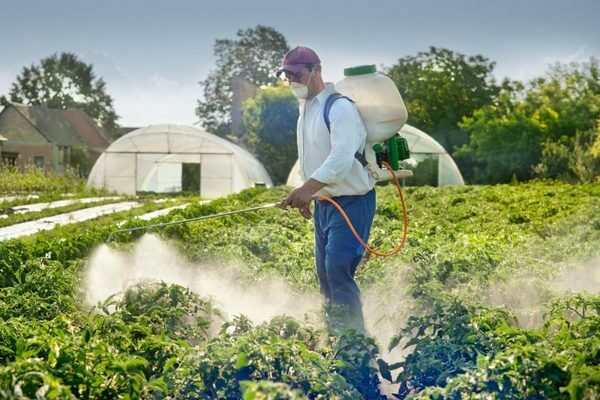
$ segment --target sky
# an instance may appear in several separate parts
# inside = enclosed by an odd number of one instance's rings
[[[285,36],[290,46],[305,45],[314,49],[321,57],[324,79],[335,82],[343,77],[343,67],[374,63],[379,67],[389,67],[403,57],[427,50],[430,46],[443,47],[468,55],[480,54],[496,62],[495,76],[499,81],[506,77],[524,81],[544,74],[548,65],[558,62],[583,62],[600,55],[600,0],[594,0],[342,0],[308,0],[293,2],[250,0],[175,0],[165,1],[143,0],[36,0],[24,1],[0,0],[0,94],[8,94],[11,85],[24,66],[29,66],[54,53],[73,52],[84,62],[93,64],[96,75],[103,78],[114,103],[120,125],[137,127],[160,123],[193,124],[198,121],[194,113],[197,99],[203,97],[200,84],[216,66],[213,48],[216,39],[235,39],[237,30],[255,27],[259,24],[273,27]]]

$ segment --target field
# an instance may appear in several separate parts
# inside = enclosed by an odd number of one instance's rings
[[[348,332],[329,338],[323,327],[323,313],[312,263],[312,225],[293,211],[273,209],[157,229],[150,235],[140,231],[116,235],[110,244],[103,244],[110,233],[118,229],[199,216],[280,201],[289,189],[253,189],[205,204],[190,196],[170,198],[167,205],[192,204],[147,222],[135,216],[167,206],[151,195],[141,197],[142,207],[56,228],[27,237],[0,242],[0,398],[169,399],[194,398],[295,399],[305,398],[340,399],[383,398],[441,399],[512,398],[594,399],[600,397],[600,238],[600,186],[541,182],[515,185],[407,188],[405,192],[410,220],[407,246],[396,258],[372,258],[359,267],[358,280],[362,288],[368,336]],[[401,238],[400,209],[393,186],[378,187],[378,207],[370,244],[388,250]],[[70,189],[79,197],[99,195],[67,182],[44,191],[44,200],[51,201]],[[43,183],[24,188],[12,180],[10,191],[35,193]],[[18,198],[3,206],[17,206]]]

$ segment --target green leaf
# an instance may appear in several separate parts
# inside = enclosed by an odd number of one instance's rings
[[[129,372],[137,370],[144,368],[148,366],[148,362],[146,359],[139,357],[136,357],[129,359],[126,361],[124,366],[125,370]]]
[[[407,342],[403,348],[404,349],[405,349],[413,345],[415,345],[421,342],[423,340],[417,337],[413,337]]]
[[[388,346],[388,351],[390,351],[397,346],[402,339],[404,335],[398,334],[392,337]]]
[[[463,338],[463,343],[468,344],[473,344],[476,342],[477,336],[476,334],[472,333],[467,335]]]
[[[388,368],[391,370],[395,370],[404,366],[405,362],[401,361],[403,362],[397,362],[392,364],[388,364]]]
[[[92,333],[90,329],[88,328],[87,328],[83,330],[83,338],[85,343],[89,343],[90,339],[91,339]]]
[[[163,369],[163,373],[165,373],[169,371],[174,366],[177,361],[177,357],[170,357],[165,363]]]
[[[377,362],[381,376],[385,379],[390,382],[392,382],[392,378],[389,366],[388,365],[385,361],[381,359],[377,359]]]
[[[248,355],[245,353],[240,353],[237,358],[237,360],[235,366],[236,369],[240,369],[244,367],[248,366]]]
[[[164,393],[165,395],[169,391],[167,383],[164,381],[163,376],[159,378],[155,379],[148,382],[148,387],[152,390],[158,392]]]

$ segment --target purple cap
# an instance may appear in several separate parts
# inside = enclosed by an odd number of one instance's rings
[[[277,76],[284,72],[290,72],[294,74],[299,73],[306,64],[316,64],[320,63],[320,60],[316,53],[311,49],[307,47],[301,46],[297,46],[286,54],[283,58],[280,69],[276,73]]]

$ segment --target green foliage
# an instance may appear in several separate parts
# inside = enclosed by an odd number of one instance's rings
[[[111,297],[100,305],[101,309],[108,314],[113,313],[126,323],[134,322],[139,323],[156,334],[164,333],[174,338],[183,339],[192,343],[197,343],[207,337],[211,314],[215,313],[210,303],[202,299],[196,294],[187,289],[177,285],[158,284],[147,284],[141,283],[126,290],[122,296]],[[114,312],[108,311],[114,308]]]
[[[600,155],[594,154],[594,142],[600,143],[600,125],[597,120],[595,130],[591,129],[587,131],[577,131],[575,136],[567,137],[561,137],[561,140],[557,142],[550,141],[544,144],[540,161],[533,169],[536,175],[545,178],[554,178],[569,182],[580,182],[587,183],[600,179]]]
[[[60,109],[77,108],[82,110],[95,120],[98,124],[112,134],[116,134],[118,117],[114,110],[112,98],[106,93],[106,85],[102,78],[96,78],[91,64],[87,64],[79,60],[74,53],[64,53],[54,54],[41,60],[39,65],[33,65],[25,67],[12,85],[9,95],[10,101],[30,105],[43,105],[50,108]],[[6,104],[8,100],[2,96],[1,103]]]
[[[0,284],[0,319],[7,320],[25,315],[30,318],[40,320],[50,320],[62,314],[68,314],[76,310],[78,293],[76,287],[72,284],[78,280],[78,262],[70,262],[63,265],[59,262],[42,258],[38,259],[30,259],[9,272],[5,266],[1,267],[2,277]]]
[[[492,73],[495,63],[480,55],[468,56],[442,48],[431,47],[428,51],[418,53],[414,56],[407,56],[399,59],[398,63],[387,69],[386,73],[398,87],[408,110],[408,123],[423,130],[434,137],[450,152],[466,142],[466,138],[457,125],[463,117],[472,115],[474,111],[492,102],[499,90],[493,78]]]
[[[598,146],[598,118],[600,114],[600,76],[597,60],[593,58],[587,63],[566,65],[558,64],[550,68],[546,76],[534,79],[525,87],[520,82],[504,81],[499,87],[491,76],[495,63],[479,55],[470,57],[444,49],[432,48],[428,51],[402,58],[386,71],[399,88],[409,111],[409,123],[432,135],[454,156],[466,180],[472,183],[506,183],[514,180],[523,181],[535,178],[558,179],[570,182],[593,182],[600,176],[600,153],[593,149]]]
[[[456,155],[460,163],[474,166],[463,171],[471,182],[482,183],[510,182],[515,176],[518,180],[527,180],[536,176],[571,181],[588,182],[600,174],[598,162],[592,152],[597,130],[596,122],[600,115],[600,84],[597,60],[591,58],[590,63],[554,66],[545,77],[531,81],[528,89],[505,87],[494,104],[483,106],[470,117],[466,116],[460,126],[469,136],[469,143],[463,146]]]
[[[98,192],[93,190],[86,190],[86,181],[82,179],[71,170],[67,170],[67,173],[63,175],[58,175],[52,172],[43,170],[38,168],[27,168],[22,170],[13,167],[3,166],[0,170],[0,188],[2,188],[2,194],[17,193],[25,193],[29,194],[38,192],[42,195],[65,193],[79,193],[86,192],[93,193]]]
[[[196,112],[203,126],[209,131],[223,136],[231,132],[232,80],[236,77],[242,78],[257,86],[274,84],[276,80],[274,73],[285,54],[289,49],[285,37],[279,32],[273,28],[261,25],[255,27],[237,31],[237,39],[217,39],[214,46],[214,52],[216,59],[216,69],[212,71],[206,79],[200,83],[203,88],[204,95],[202,100],[198,100]]]
[[[518,181],[530,180],[533,176],[532,166],[537,163],[541,155],[542,147],[536,120],[530,119],[525,105],[517,101],[518,94],[509,89],[504,89],[499,95],[495,104],[483,107],[474,112],[473,117],[465,117],[461,126],[469,136],[469,143],[460,148],[455,154],[458,162],[462,165],[470,165],[471,169],[463,170],[467,180],[473,183],[504,183],[509,182],[515,177]]]
[[[256,97],[247,101],[244,106],[244,114],[243,121],[244,131],[247,137],[248,148],[263,164],[276,184],[284,184],[291,169],[297,157],[296,128],[296,121],[298,117],[298,103],[287,87],[277,86],[263,89]]]
[[[111,233],[119,229],[138,227],[147,225],[148,221],[136,220],[135,216],[165,207],[156,203],[151,198],[141,206],[128,211],[105,216],[78,224],[72,224],[56,227],[52,230],[40,232],[32,236],[0,242],[0,287],[16,285],[17,274],[23,275],[21,271],[23,267],[29,260],[38,259],[54,260],[65,264],[71,261],[77,261],[87,257],[94,248],[106,241]],[[118,235],[118,239],[125,244],[140,237],[145,232],[141,230],[126,234]]]
[[[63,313],[45,322],[15,318],[0,328],[0,351],[5,358],[0,367],[0,390],[6,395],[34,397],[72,396],[76,398],[133,398],[158,396],[162,399],[169,391],[163,376],[171,370],[183,351],[206,339],[204,328],[210,322],[212,309],[209,304],[184,288],[173,285],[160,284],[139,286],[128,289],[121,300],[112,300],[103,304],[106,315],[96,314],[86,318],[81,314],[75,313],[81,320],[75,320]],[[108,307],[113,307],[115,312],[109,313]]]
[[[239,383],[249,380],[259,382],[266,381],[283,383],[296,392],[300,391],[309,398],[322,398],[357,399],[364,398],[343,375],[348,367],[348,361],[339,356],[342,351],[348,353],[354,350],[352,343],[342,347],[319,347],[316,331],[302,327],[296,321],[282,317],[254,328],[245,318],[238,318],[225,325],[220,336],[209,341],[204,350],[197,354],[190,353],[181,362],[174,376],[175,396],[179,398],[241,398],[244,390],[244,396],[252,396],[248,393],[253,386]],[[278,392],[283,388],[278,385]]]
[[[90,222],[65,226],[24,239],[0,242],[0,397],[83,398],[293,398],[379,398],[378,378],[400,381],[399,397],[426,398],[540,398],[568,398],[591,399],[598,396],[599,297],[587,294],[565,295],[551,291],[550,283],[579,260],[597,256],[600,245],[600,186],[593,184],[575,186],[551,181],[516,185],[406,188],[405,192],[410,214],[409,242],[399,257],[388,259],[373,258],[357,270],[362,289],[381,283],[387,320],[401,314],[391,347],[405,347],[406,358],[399,364],[380,356],[373,338],[347,331],[330,338],[301,322],[281,316],[257,326],[241,315],[225,323],[219,333],[214,327],[221,319],[209,301],[181,286],[143,283],[101,303],[93,313],[81,306],[81,280],[86,256],[125,220],[124,228],[147,224],[132,217],[156,206],[148,202],[146,210],[117,214]],[[163,228],[159,233],[172,239],[189,260],[230,260],[239,264],[249,282],[275,275],[283,278],[300,290],[317,290],[312,257],[312,226],[296,213],[273,209]],[[255,188],[207,204],[195,203],[152,222],[168,221],[233,210],[281,200],[289,190],[281,187],[270,190]],[[539,305],[547,304],[537,327],[524,330],[520,309],[508,301],[501,307],[482,306],[490,290],[499,290],[507,280],[516,280],[514,297],[533,289],[525,284],[534,281],[549,291],[540,293]],[[370,244],[387,249],[397,243],[402,229],[395,187],[378,187],[378,206]],[[396,277],[404,281],[409,302],[398,302],[395,296],[403,289],[388,285]],[[143,233],[117,234],[115,246],[125,246]]]
[[[280,382],[260,381],[256,382],[248,381],[242,381],[240,384],[243,400],[301,400],[305,398],[300,390],[294,390],[290,388],[290,385]]]
[[[422,391],[413,398],[432,399],[478,398],[500,397],[507,399],[534,399],[541,398],[564,399],[595,399],[600,393],[600,341],[596,334],[600,324],[600,296],[573,295],[553,302],[550,311],[546,314],[543,328],[527,332],[495,327],[484,334],[488,337],[492,336],[501,346],[492,351],[479,352],[476,359],[463,374],[449,378],[440,384]],[[463,347],[480,342],[480,337],[474,337],[472,341],[463,340]]]
[[[379,390],[379,380],[377,373],[382,370],[381,366],[386,364],[379,357],[379,349],[374,339],[362,334],[358,334],[352,330],[346,330],[332,338],[332,348],[334,352],[334,357],[337,361],[337,366],[336,371],[361,394],[362,398],[373,399],[384,399]],[[385,375],[384,371],[381,375]]]
[[[406,325],[391,341],[390,349],[396,347],[403,339],[407,339],[403,348],[414,347],[405,360],[389,368],[402,368],[395,381],[400,384],[398,396],[403,399],[411,392],[419,391],[432,386],[445,386],[447,379],[473,370],[477,364],[477,360],[480,355],[494,354],[508,343],[519,341],[519,331],[509,325],[509,315],[501,310],[485,309],[477,309],[472,306],[466,306],[456,299],[449,299],[448,304],[444,304],[439,300],[427,305],[425,314],[411,316]]]
[[[409,186],[437,186],[439,181],[439,155],[435,154],[422,157],[415,155],[411,156],[419,163],[415,167],[407,166],[413,173],[413,177],[404,178],[403,183]]]

